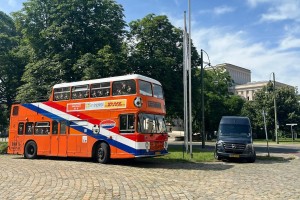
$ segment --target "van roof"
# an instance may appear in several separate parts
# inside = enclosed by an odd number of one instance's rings
[[[223,116],[220,122],[220,124],[241,124],[250,125],[250,121],[248,117],[240,116]]]

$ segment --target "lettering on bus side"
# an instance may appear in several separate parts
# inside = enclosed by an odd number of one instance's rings
[[[14,141],[12,142],[11,143],[10,149],[17,151],[20,150],[21,146],[20,142]]]

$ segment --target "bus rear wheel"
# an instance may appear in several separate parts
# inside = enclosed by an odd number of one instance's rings
[[[33,159],[37,157],[37,146],[35,142],[33,141],[29,141],[25,146],[25,148],[24,157],[28,159]]]
[[[103,164],[108,163],[110,159],[110,151],[108,145],[109,144],[107,144],[103,142],[99,144],[96,150],[96,161]]]

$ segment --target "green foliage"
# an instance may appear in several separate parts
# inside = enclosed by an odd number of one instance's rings
[[[173,116],[182,116],[183,110],[183,86],[182,77],[183,63],[183,52],[182,43],[182,31],[172,25],[166,16],[156,16],[153,14],[149,14],[140,20],[132,21],[129,25],[130,28],[127,41],[128,42],[129,56],[129,66],[132,72],[148,76],[158,80],[162,83],[164,89],[168,115]],[[195,69],[199,64],[199,56],[194,47],[192,49],[192,65]]]
[[[2,106],[2,112],[0,118],[7,119],[10,106],[14,99],[22,102],[47,100],[52,86],[57,83],[91,79],[134,73],[145,75],[158,80],[162,83],[165,93],[166,105],[168,117],[183,117],[183,58],[182,31],[171,24],[166,16],[157,16],[150,14],[139,20],[131,21],[128,32],[124,30],[126,25],[123,19],[123,8],[113,0],[67,0],[63,1],[55,0],[27,0],[20,11],[13,14],[13,19],[3,13],[0,13],[0,53],[0,101],[5,102],[6,106]],[[235,115],[240,113],[240,108],[244,102],[239,97],[233,96],[227,91],[231,83],[230,75],[219,68],[214,70],[205,70],[204,87],[206,130],[214,132],[222,115]],[[199,130],[201,118],[201,86],[200,71],[196,66],[200,66],[200,57],[192,43],[192,85],[193,115],[195,130]],[[293,118],[295,114],[291,113],[289,117]]]
[[[263,109],[267,113],[266,118],[267,129],[269,134],[273,139],[275,138],[274,131],[275,124],[274,115],[274,92],[269,93],[267,87],[266,87],[261,90],[256,92],[254,101],[249,101],[245,103],[242,110],[242,114],[249,117],[252,122],[253,131],[261,138],[265,137],[263,120],[262,111]],[[277,118],[278,119],[279,129],[285,132],[290,132],[289,127],[285,125],[288,123],[294,123],[299,121],[300,113],[300,109],[299,104],[297,98],[296,91],[292,88],[285,87],[281,87],[276,89]],[[299,130],[296,126],[296,130]]]
[[[6,142],[0,142],[0,154],[4,154],[7,153],[8,145],[8,143]]]
[[[23,45],[32,49],[32,53],[26,67],[26,71],[21,79],[25,84],[19,89],[17,99],[20,101],[43,98],[48,96],[50,87],[54,83],[74,81],[81,80],[88,77],[92,77],[90,72],[83,74],[77,71],[81,63],[86,64],[89,55],[101,56],[117,54],[122,51],[122,43],[124,32],[125,22],[123,19],[123,8],[112,0],[68,0],[64,1],[54,0],[30,0],[25,2],[22,10],[13,14],[15,21],[18,30],[23,33]],[[110,62],[98,67],[102,71],[111,70],[106,68],[114,58],[108,58],[101,62]]]
[[[244,102],[242,98],[236,95],[232,95],[228,90],[228,88],[232,83],[231,78],[228,72],[224,72],[224,68],[209,68],[206,70],[204,70],[204,103],[205,111],[204,109],[205,125],[205,130],[208,135],[212,137],[213,132],[218,129],[218,125],[222,116],[227,115],[240,115]],[[200,122],[202,121],[201,98],[201,72],[197,68],[196,73],[197,82],[192,86],[197,88],[196,92],[194,93],[193,100],[194,119],[193,128],[198,133],[202,125]]]
[[[8,114],[11,106],[15,98],[17,87],[21,85],[20,78],[22,76],[24,63],[23,64],[21,56],[18,54],[19,36],[18,32],[16,30],[13,19],[11,17],[0,11],[0,127],[6,127],[8,124]]]

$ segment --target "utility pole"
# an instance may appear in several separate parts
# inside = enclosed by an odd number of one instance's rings
[[[275,82],[275,73],[273,72],[272,71],[273,75],[273,87],[274,103],[274,110],[275,130],[276,143],[279,144],[278,135],[278,130],[277,132],[278,127],[277,112],[276,97],[276,93]]]
[[[205,148],[205,126],[204,105],[204,74],[203,57],[203,51],[201,48],[201,61],[200,59],[201,65],[201,105],[202,121],[201,131],[202,141],[202,148]]]

